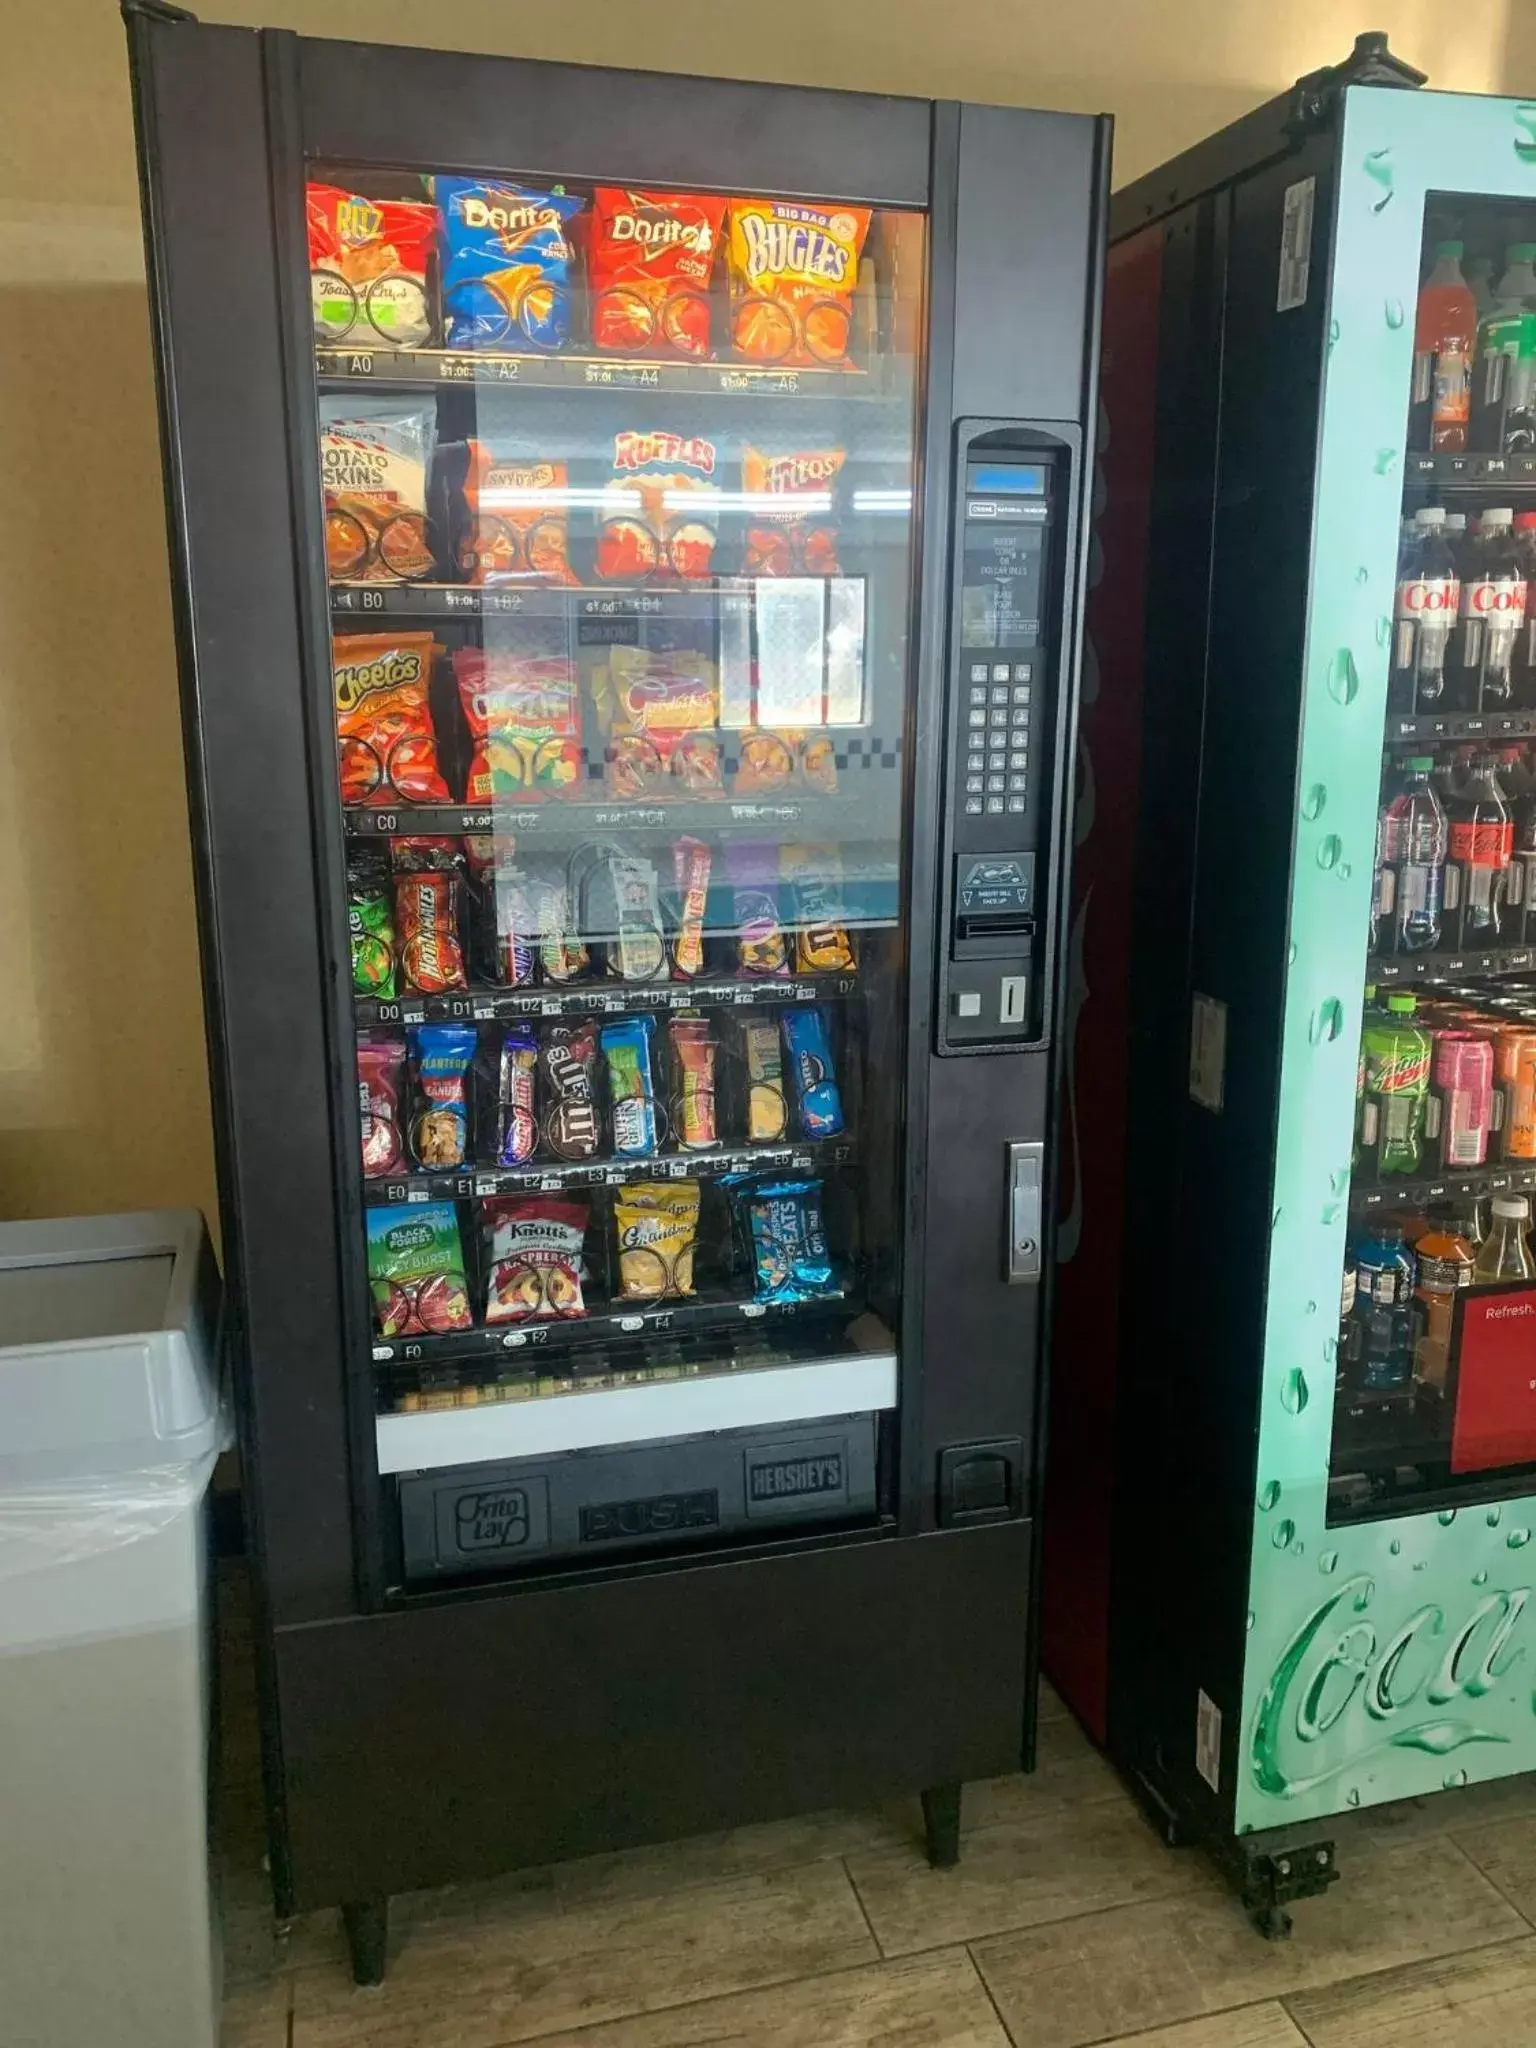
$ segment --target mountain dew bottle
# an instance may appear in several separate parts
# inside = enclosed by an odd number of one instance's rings
[[[1364,1072],[1360,1130],[1361,1160],[1373,1163],[1378,1177],[1413,1174],[1420,1169],[1424,1153],[1424,1135],[1433,1045],[1429,1032],[1414,1022],[1416,1003],[1412,994],[1392,994],[1387,997],[1384,1013],[1366,1016],[1361,1043]]]

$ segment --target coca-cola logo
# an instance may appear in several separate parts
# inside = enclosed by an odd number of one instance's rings
[[[1353,1576],[1311,1612],[1283,1650],[1266,1687],[1251,1729],[1250,1768],[1259,1790],[1278,1798],[1298,1798],[1384,1751],[1414,1749],[1439,1758],[1471,1743],[1507,1742],[1507,1737],[1473,1719],[1467,1710],[1495,1690],[1526,1651],[1514,1639],[1529,1599],[1529,1588],[1488,1589],[1457,1619],[1436,1602],[1423,1602],[1396,1625],[1375,1618],[1376,1582],[1367,1574]]]
[[[1468,606],[1471,612],[1480,617],[1500,614],[1517,618],[1523,616],[1526,606],[1526,587],[1524,579],[1516,580],[1487,580],[1475,582],[1468,586]]]
[[[1430,614],[1453,614],[1458,610],[1459,594],[1458,580],[1453,578],[1405,580],[1400,589],[1399,603],[1402,614],[1414,617]]]

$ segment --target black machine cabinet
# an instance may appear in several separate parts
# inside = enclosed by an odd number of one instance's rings
[[[954,1854],[959,1784],[1032,1757],[1042,1385],[1047,1353],[1054,1071],[1109,134],[1105,120],[558,66],[216,27],[151,5],[127,8],[157,354],[226,1258],[236,1310],[243,1480],[259,1601],[266,1768],[279,1911],[346,1904],[360,1975],[378,1974],[387,1894],[592,1850],[906,1791],[925,1791],[934,1853]],[[533,350],[316,346],[306,236],[306,178],[420,204],[442,170],[539,184],[569,211],[605,187],[773,197],[786,220],[871,221],[852,306],[816,334],[809,368],[733,367],[725,342],[696,362],[603,360],[595,324]],[[695,986],[576,983],[488,978],[473,953],[462,997],[399,991],[359,1001],[348,923],[373,846],[389,845],[397,917],[407,833],[435,834],[462,889],[483,886],[475,849],[494,839],[493,889],[547,843],[627,877],[659,870],[680,804],[615,802],[616,740],[596,741],[592,667],[694,660],[723,729],[730,675],[762,696],[788,660],[773,634],[831,602],[859,620],[853,706],[819,698],[839,779],[773,807],[727,800],[687,818],[715,847]],[[696,1164],[677,1097],[642,1102],[676,1137],[628,1158],[612,1060],[612,1157],[408,1161],[382,1181],[361,1172],[357,1048],[402,1032],[417,1076],[427,1024],[456,1020],[492,1046],[590,1014],[593,1032],[649,1014],[625,1044],[675,1044],[679,1003],[721,1057],[720,1120],[758,1108],[726,1057],[764,1002],[782,1022],[798,1095],[779,1151],[755,1155],[756,1124],[708,1129]],[[553,436],[570,463],[568,574],[498,586],[440,548],[428,583],[338,572],[316,425],[426,393],[443,447],[500,419]],[[448,668],[507,616],[565,635],[585,732],[566,803],[475,811],[440,700]],[[612,593],[586,536],[615,422],[729,454],[713,576]],[[340,802],[332,668],[344,634],[404,624],[436,633],[431,704],[455,809]],[[817,403],[838,421],[843,568],[775,589],[734,553],[742,442],[816,444]],[[580,1199],[588,1320],[505,1324],[493,1203]],[[841,979],[787,907],[793,976],[746,985],[738,841],[778,841],[781,907],[813,853],[852,933]],[[638,1174],[697,1190],[697,1273],[638,1287],[619,1208]],[[808,1232],[807,1184],[826,1218],[817,1284],[773,1292],[759,1230]],[[439,1327],[419,1273],[388,1286],[437,1229],[454,1245],[470,1307]],[[762,707],[722,735],[727,799],[739,798]],[[434,256],[408,307],[456,308]],[[843,1090],[836,1120],[812,1094],[830,1044]],[[621,912],[591,943],[611,964],[633,940]],[[560,294],[525,302],[523,327],[567,317]],[[786,1211],[768,1213],[764,1167],[794,1177]],[[826,1020],[807,1069],[796,1005]],[[674,949],[688,908],[681,882],[665,930]],[[749,620],[751,665],[729,663]]]

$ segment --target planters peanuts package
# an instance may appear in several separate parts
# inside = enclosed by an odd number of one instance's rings
[[[439,177],[432,183],[441,223],[441,267],[446,346],[450,349],[531,349],[556,353],[570,342],[573,256],[570,228],[585,202],[560,191],[545,192],[511,183]]]

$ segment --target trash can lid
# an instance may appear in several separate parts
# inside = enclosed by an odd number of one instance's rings
[[[202,1219],[194,1210],[0,1224],[0,1489],[58,1478],[97,1476],[194,1461],[218,1445],[220,1430],[217,1342],[219,1319],[219,1281]]]

